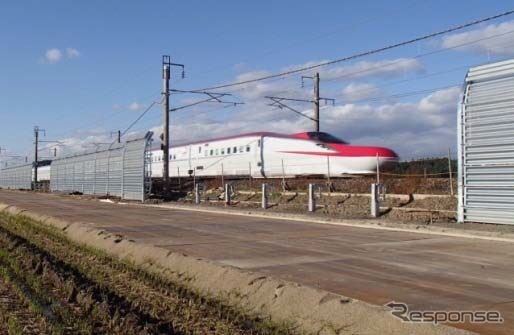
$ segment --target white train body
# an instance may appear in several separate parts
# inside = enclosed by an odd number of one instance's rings
[[[252,176],[258,178],[291,177],[313,175],[321,175],[335,177],[339,177],[350,174],[368,174],[375,173],[377,166],[397,160],[397,155],[390,149],[379,147],[356,146],[350,145],[326,133],[307,132],[290,135],[271,133],[253,133],[186,144],[170,148],[170,164],[169,173],[171,177],[186,176],[192,175],[209,177],[222,175],[227,176]],[[163,167],[163,150],[153,150],[151,157],[151,177],[162,177]]]

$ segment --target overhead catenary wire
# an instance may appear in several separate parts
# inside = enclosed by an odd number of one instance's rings
[[[382,47],[366,51],[348,56],[333,60],[319,63],[312,65],[298,68],[256,78],[224,84],[198,89],[195,90],[212,90],[236,86],[257,82],[270,79],[282,77],[314,69],[367,56],[396,48],[421,41],[439,36],[463,29],[483,23],[503,17],[514,14],[514,10],[510,10],[498,14],[479,19],[466,23],[432,33]]]
[[[126,129],[121,132],[121,137],[125,136],[129,130],[143,118],[156,104],[162,104],[163,99],[160,100],[162,101],[154,101],[137,117]],[[116,139],[113,143],[117,141]]]

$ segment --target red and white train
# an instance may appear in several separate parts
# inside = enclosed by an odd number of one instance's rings
[[[399,160],[397,154],[393,151],[386,148],[373,146],[359,146],[351,145],[327,133],[321,132],[306,132],[287,135],[268,132],[257,132],[190,143],[177,146],[170,148],[170,177],[187,176],[193,175],[209,177],[222,175],[229,176],[251,176],[256,178],[291,177],[315,175],[338,177],[354,174],[372,174],[376,172],[377,164],[382,165]],[[152,151],[151,173],[152,177],[162,177],[163,165],[163,150]]]

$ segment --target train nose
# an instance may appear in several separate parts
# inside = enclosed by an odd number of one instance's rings
[[[378,155],[379,157],[393,159],[398,159],[398,155],[392,150],[387,148],[381,147],[370,147],[370,153],[372,153],[372,156],[376,156]]]
[[[366,146],[341,145],[340,145],[331,145],[332,148],[337,151],[343,156],[354,157],[376,157],[377,155],[381,158],[385,158],[389,160],[393,160],[398,159],[398,155],[392,150],[384,147]]]

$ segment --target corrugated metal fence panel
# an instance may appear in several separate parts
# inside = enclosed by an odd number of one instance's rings
[[[122,185],[122,175],[123,171],[122,170],[123,150],[120,150],[116,156],[111,158],[109,164],[109,194],[121,197]]]
[[[0,187],[4,188],[15,189],[31,189],[32,185],[32,164],[18,165],[20,166],[7,167],[0,170]]]
[[[108,194],[108,175],[107,171],[108,167],[108,157],[110,150],[108,151],[98,152],[96,159],[95,189],[94,194],[97,195],[103,195]]]
[[[141,200],[141,195],[145,193],[145,160],[147,144],[148,143],[139,141],[140,142],[133,141],[126,144],[123,157],[123,173],[122,177],[123,181],[123,196],[128,199]]]
[[[107,195],[118,196],[124,199],[137,200],[143,201],[150,188],[147,184],[150,180],[144,177],[148,167],[144,160],[153,134],[149,132],[144,137],[128,141],[122,144],[114,144],[107,148],[92,152],[91,151],[59,158],[52,161],[50,189],[54,191],[75,192],[92,195]]]
[[[461,111],[462,115],[461,136],[462,151],[459,159],[462,173],[461,212],[463,221],[506,224],[514,224],[514,60],[470,68],[466,81],[466,90]]]

